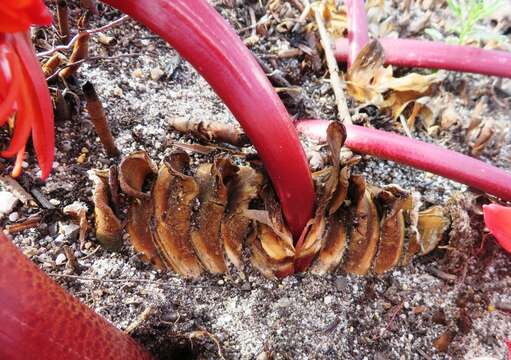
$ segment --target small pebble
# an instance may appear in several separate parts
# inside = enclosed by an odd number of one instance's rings
[[[65,263],[67,260],[66,254],[60,253],[57,257],[55,261],[55,264],[58,266],[65,264]]]
[[[150,75],[152,80],[157,81],[165,74],[163,70],[161,68],[157,67],[154,68],[150,70]]]
[[[14,222],[18,220],[19,218],[19,214],[18,212],[14,212],[10,214],[8,218],[10,220],[8,221]]]
[[[52,198],[52,199],[49,200],[49,201],[52,205],[56,206],[60,205],[61,201],[57,199]]]
[[[330,305],[333,301],[334,300],[333,297],[334,296],[328,295],[324,297],[324,302],[326,305]]]
[[[4,214],[8,214],[11,213],[17,204],[18,203],[18,199],[10,192],[6,191],[0,191],[0,213]]]
[[[219,280],[218,283],[218,285],[224,285],[224,280]]]
[[[138,79],[142,78],[143,76],[143,71],[139,68],[135,69],[132,73],[132,76]]]

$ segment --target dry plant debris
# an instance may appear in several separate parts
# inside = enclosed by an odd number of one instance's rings
[[[410,73],[402,77],[394,77],[392,67],[384,65],[384,53],[383,49],[377,40],[373,40],[365,47],[361,51],[347,74],[347,92],[357,101],[366,104],[372,104],[380,108],[389,110],[394,120],[398,119],[407,107],[413,104],[413,108],[406,122],[407,127],[413,126],[417,115],[422,118],[427,127],[431,124],[432,112],[425,103],[432,90],[432,85],[441,81],[442,77],[440,72],[435,74],[423,75],[416,73]]]
[[[143,152],[135,152],[123,159],[119,167],[119,179],[121,191],[130,199],[126,227],[133,245],[146,261],[161,269],[170,270],[189,278],[199,277],[205,271],[215,274],[228,272],[230,263],[239,270],[243,270],[244,248],[246,248],[253,266],[269,278],[279,278],[311,268],[314,273],[323,274],[341,266],[346,272],[361,275],[370,273],[382,274],[398,265],[407,263],[410,257],[419,252],[426,254],[439,243],[449,223],[449,216],[439,206],[418,212],[417,198],[395,184],[380,188],[367,184],[363,176],[352,174],[352,168],[360,159],[349,152],[341,152],[346,136],[344,125],[333,122],[328,129],[328,141],[330,152],[330,165],[315,173],[317,196],[316,212],[296,244],[284,221],[280,206],[268,180],[262,172],[249,166],[236,165],[226,156],[215,156],[213,162],[192,166],[189,156],[182,150],[174,151],[158,166]],[[121,223],[112,207],[112,186],[116,183],[109,180],[111,170],[93,172],[97,239],[111,247],[120,240]],[[415,228],[413,241],[406,241],[406,224]],[[193,132],[197,126],[187,126]]]

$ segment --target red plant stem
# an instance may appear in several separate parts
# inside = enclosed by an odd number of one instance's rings
[[[468,72],[501,77],[511,78],[511,52],[483,49],[469,46],[453,45],[437,42],[421,40],[384,38],[379,40],[385,51],[385,62],[388,64],[403,67],[412,67],[449,70],[463,72]],[[351,50],[347,39],[343,38],[335,41],[335,56],[338,61],[348,61]]]
[[[103,0],[108,4],[131,16],[165,39],[188,61],[198,70],[222,99],[239,122],[257,150],[268,172],[278,196],[288,225],[295,237],[299,236],[305,225],[312,215],[314,199],[314,189],[307,161],[289,115],[264,73],[253,56],[233,30],[218,13],[203,0]]]
[[[13,360],[40,359],[65,359],[69,360],[98,359],[148,360],[152,357],[136,343],[133,339],[116,328],[79,301],[70,295],[27,259],[4,235],[0,234],[0,358]]]
[[[471,187],[499,197],[507,201],[511,201],[511,173],[485,163],[481,161],[459,153],[407,137],[387,132],[354,125],[345,125],[347,130],[346,146],[358,153],[366,154],[407,165],[445,177],[467,185]],[[330,121],[322,120],[302,120],[295,123],[298,132],[310,138],[321,141],[326,141],[326,130]]]
[[[352,65],[361,49],[369,42],[368,27],[367,17],[365,7],[364,0],[346,0],[347,13],[348,17],[348,40],[349,44],[348,61],[348,67]]]

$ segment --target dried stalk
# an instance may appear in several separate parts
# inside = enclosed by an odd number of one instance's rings
[[[69,63],[75,63],[79,61],[88,57],[89,47],[88,43],[90,36],[88,32],[81,32],[78,36],[76,43],[74,45],[72,53],[69,59]],[[59,72],[59,77],[63,79],[67,79],[75,73],[79,69],[80,64],[75,64],[67,67],[63,69]]]
[[[99,28],[84,31],[80,33],[75,36],[65,45],[58,46],[51,49],[43,52],[37,53],[37,57],[43,57],[52,55],[57,52],[61,51],[65,51],[71,49],[76,42],[77,42],[79,38],[81,33],[87,33],[90,35],[108,30],[120,24],[130,17],[127,15],[125,15],[120,18],[105,25]]]
[[[344,89],[345,87],[339,75],[339,69],[335,59],[332,45],[329,34],[326,29],[323,16],[324,10],[324,4],[322,3],[319,8],[314,10],[315,18],[319,32],[322,46],[324,50],[326,60],[330,76],[330,82],[336,99],[336,103],[340,119],[345,123],[352,124],[351,117],[348,108],[346,98],[344,94]]]
[[[69,11],[67,1],[63,0],[59,0],[57,3],[57,20],[59,32],[59,35],[63,43],[67,43],[69,39],[70,32],[69,21]]]
[[[92,122],[103,146],[108,155],[112,157],[120,155],[120,153],[116,146],[107,121],[103,107],[91,82],[87,82],[82,87],[86,100],[86,107],[89,113]]]

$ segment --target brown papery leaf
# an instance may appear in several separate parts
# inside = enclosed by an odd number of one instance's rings
[[[371,103],[382,109],[390,110],[395,119],[413,102],[429,94],[431,90],[432,85],[442,80],[442,76],[438,73],[429,75],[424,75],[416,73],[411,73],[399,78],[394,77],[391,66],[384,67],[384,53],[383,49],[377,40],[373,40],[362,49],[347,74],[347,92],[359,102],[364,103]],[[429,117],[432,113],[431,111],[427,112],[427,106],[422,102],[420,107],[415,107],[411,117],[408,122],[412,123],[417,115]]]
[[[311,269],[313,273],[321,275],[334,270],[340,263],[343,257],[347,239],[347,228],[348,218],[346,209],[342,209],[331,216],[330,215],[327,221],[327,232],[326,230],[324,245]]]
[[[324,9],[323,16],[327,30],[333,38],[345,37],[348,27],[346,10],[344,6],[338,6],[336,0],[327,0],[324,4]],[[305,27],[307,31],[316,31],[317,27],[315,22],[311,22]],[[322,1],[316,1],[311,4],[311,8],[315,11],[321,5]]]
[[[354,213],[354,220],[353,227],[350,234],[350,241],[346,261],[344,264],[344,268],[347,272],[359,275],[364,275],[368,273],[372,260],[376,253],[380,233],[379,224],[378,213],[371,194],[366,188],[365,179],[361,176],[353,175],[350,180],[350,190],[354,195],[353,197],[354,205],[353,209]]]
[[[220,230],[222,239],[227,257],[232,264],[238,269],[242,268],[241,258],[242,246],[242,242],[246,237],[249,230],[250,220],[244,214],[250,203],[258,194],[263,181],[263,176],[250,167],[242,166],[239,170],[236,176],[231,183],[228,202]]]
[[[419,242],[421,249],[421,254],[423,255],[427,254],[436,248],[436,247],[441,240],[445,231],[451,223],[445,212],[443,207],[439,206],[433,206],[419,213],[418,228],[420,236]]]
[[[179,118],[171,118],[169,121],[169,125],[175,130],[181,133],[193,135],[205,141],[214,141],[226,143],[236,146],[241,147],[249,144],[249,140],[246,136],[240,129],[235,127],[230,124],[223,123],[216,121],[199,120]]]
[[[223,273],[227,271],[224,255],[224,248],[220,238],[220,228],[228,198],[228,187],[236,175],[238,167],[232,164],[230,160],[226,158],[217,158],[213,164],[201,164],[198,168],[196,174],[197,183],[199,184],[199,193],[198,198],[200,205],[197,215],[195,224],[191,234],[191,241],[197,255],[206,269],[212,273]]]
[[[109,201],[109,189],[108,184],[109,170],[102,171],[98,170],[96,171],[91,171],[89,175],[94,184],[93,196],[93,200],[95,207],[94,211],[95,217],[95,225],[96,237],[102,246],[110,250],[118,250],[122,244],[121,240],[122,226],[121,222],[117,217],[111,207]],[[80,225],[82,229],[82,223]]]
[[[123,159],[119,167],[119,180],[121,188],[131,199],[131,203],[128,212],[127,230],[131,241],[136,251],[142,254],[143,259],[161,269],[168,268],[172,268],[172,265],[166,262],[161,258],[155,245],[156,242],[152,227],[152,221],[154,213],[154,206],[150,191],[143,193],[143,187],[148,178],[156,174],[157,170],[156,166],[145,152],[136,152]]]
[[[320,250],[323,244],[323,234],[325,230],[326,222],[326,214],[329,203],[338,187],[339,182],[340,154],[341,149],[346,139],[346,128],[340,123],[334,122],[329,125],[327,132],[327,139],[330,149],[332,162],[332,166],[329,173],[321,195],[319,199],[314,219],[310,222],[310,227],[306,227],[307,234],[300,238],[296,246],[296,251],[295,266],[298,271],[305,271],[312,261],[314,257]]]
[[[396,266],[398,264],[402,251],[405,235],[405,227],[403,209],[409,206],[410,198],[409,194],[396,185],[390,185],[380,192],[377,196],[383,210],[380,231],[380,237],[379,250],[374,263],[374,273],[381,274]]]
[[[271,229],[271,228],[263,224],[257,224],[257,230],[248,236],[248,243],[250,247],[251,256],[250,260],[253,266],[258,270],[266,277],[270,279],[282,278],[293,273],[294,272],[293,259],[292,257],[284,258],[281,260],[272,259],[264,249],[260,240],[261,236],[266,236],[261,233],[261,227],[265,227],[265,231],[270,230],[265,234],[269,235],[270,233],[275,234]]]
[[[176,272],[188,278],[195,278],[201,275],[203,269],[192,248],[190,237],[190,231],[192,208],[192,202],[199,193],[199,187],[193,178],[182,173],[188,168],[190,159],[186,153],[181,151],[172,153],[164,164],[159,169],[158,176],[153,188],[154,216],[156,231],[155,239],[160,253]]]
[[[267,276],[268,272],[277,277],[282,277],[290,274],[294,272],[293,260],[295,255],[295,249],[293,243],[293,237],[285,225],[281,209],[275,194],[268,184],[261,191],[261,197],[265,205],[265,210],[246,210],[244,215],[248,218],[254,220],[257,224],[257,235],[253,240],[251,247],[251,262]]]
[[[119,166],[119,180],[122,191],[129,196],[142,199],[150,197],[150,192],[144,192],[143,189],[144,183],[148,177],[148,176],[157,174],[158,170],[156,166],[145,151],[139,151],[129,155],[125,158],[124,158]]]
[[[88,227],[87,217],[87,213],[88,207],[84,204],[79,202],[75,202],[63,208],[63,213],[69,216],[75,220],[78,221],[80,229],[79,232],[79,242],[80,246],[83,246],[85,242],[85,238]],[[109,206],[111,211],[113,211],[113,206]]]

